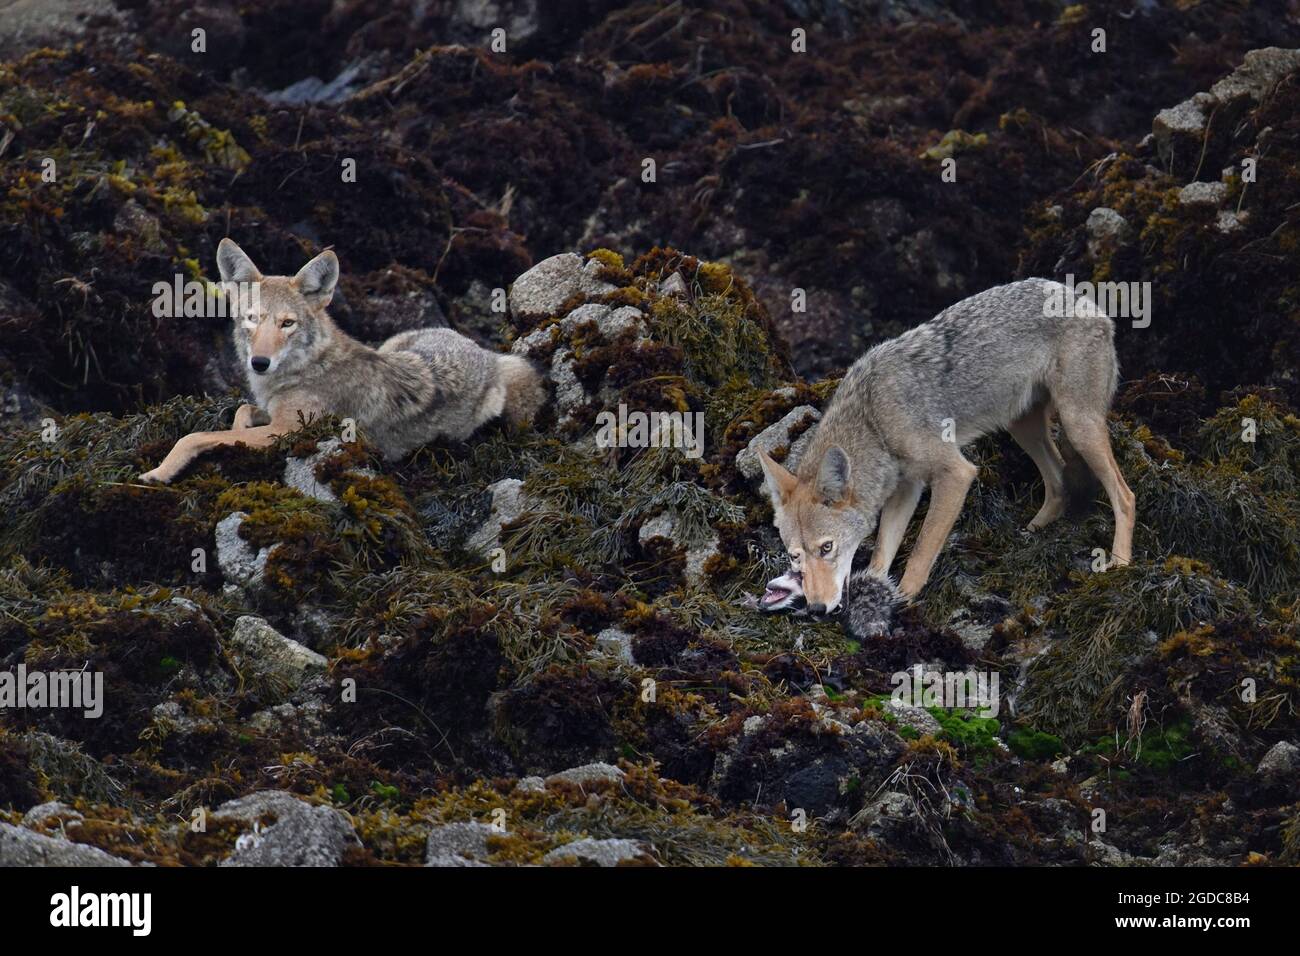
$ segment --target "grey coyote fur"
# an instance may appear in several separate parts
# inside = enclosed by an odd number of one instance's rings
[[[1064,513],[1067,488],[1089,468],[1107,492],[1114,514],[1113,565],[1130,562],[1136,502],[1118,467],[1110,445],[1106,416],[1119,380],[1113,322],[1083,298],[1068,317],[1050,317],[1044,302],[1065,288],[1047,280],[1029,279],[987,290],[955,304],[932,320],[868,351],[849,369],[793,474],[760,451],[777,527],[812,613],[830,613],[839,608],[856,549],[875,530],[871,572],[887,575],[925,485],[931,488],[930,504],[901,581],[902,596],[913,600],[924,586],[958,516],[977,470],[961,453],[961,446],[996,429],[1006,429],[1037,465],[1044,482],[1045,500],[1028,529],[1040,530]],[[1052,415],[1058,415],[1070,459],[1063,459],[1050,433]]]
[[[229,238],[221,241],[216,258],[223,283],[254,284],[258,295],[231,297],[253,305],[235,317],[234,344],[255,403],[239,407],[231,431],[192,433],[181,438],[159,466],[141,477],[147,481],[170,482],[192,459],[217,446],[240,443],[260,447],[299,427],[299,419],[325,413],[352,419],[386,458],[396,458],[435,438],[465,439],[484,423],[502,414],[515,423],[531,419],[546,399],[541,375],[523,358],[491,352],[449,328],[428,328],[400,333],[374,349],[352,338],[337,327],[326,312],[340,275],[336,254],[327,250],[310,261],[293,277],[263,276],[245,253]],[[268,424],[254,424],[255,416],[270,419]]]

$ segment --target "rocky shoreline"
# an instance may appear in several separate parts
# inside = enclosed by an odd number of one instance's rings
[[[472,16],[402,29],[360,4],[327,4],[294,62],[280,62],[259,17],[141,2],[117,7],[82,33],[0,39],[0,382],[0,669],[103,674],[104,714],[36,707],[0,709],[0,865],[316,866],[823,865],[1296,865],[1300,859],[1300,302],[1293,279],[1300,242],[1300,27],[1253,8],[1214,19],[1197,3],[1122,18],[1119,5],[1012,4],[1039,26],[1010,27],[977,4],[783,4],[767,18],[747,3],[656,20],[652,4],[592,4],[554,24],[537,4],[516,4],[518,51],[494,58]],[[836,621],[760,613],[743,599],[784,567],[755,453],[797,458],[852,358],[964,295],[1019,275],[1151,282],[1151,324],[1119,323],[1122,381],[1110,437],[1139,506],[1133,565],[1095,572],[1112,520],[1101,507],[1032,536],[1022,532],[1042,493],[1035,466],[1003,435],[967,449],[980,474],[920,604],[899,611],[886,634],[858,641]],[[545,370],[553,399],[528,428],[493,422],[470,439],[387,462],[327,416],[265,450],[223,448],[164,488],[135,482],[185,432],[228,426],[241,399],[222,321],[156,319],[146,293],[158,279],[211,277],[215,242],[229,233],[281,270],[332,244],[345,265],[335,318],[364,340],[446,323]],[[895,676],[915,669],[998,678],[998,713],[894,701]],[[648,441],[607,448],[596,439],[603,416],[633,410],[700,416],[700,454]],[[762,69],[762,44],[806,20],[827,54]],[[205,23],[215,57],[199,64],[175,37]],[[1095,24],[1109,28],[1113,61],[1080,55]],[[871,78],[862,63],[888,46],[896,63]],[[658,158],[659,187],[637,182],[641,156]],[[955,155],[963,189],[946,188],[937,171]],[[965,60],[941,89],[933,65]]]

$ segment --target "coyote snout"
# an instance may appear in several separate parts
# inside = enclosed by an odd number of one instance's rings
[[[813,480],[802,481],[775,462],[763,451],[759,452],[775,504],[776,526],[790,556],[792,570],[799,573],[808,611],[814,614],[832,614],[839,610],[855,552],[861,542],[874,528],[874,515],[857,507],[858,499],[851,484],[852,466],[846,453],[837,446],[827,451]]]

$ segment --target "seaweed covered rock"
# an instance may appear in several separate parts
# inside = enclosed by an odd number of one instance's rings
[[[1037,207],[1020,266],[1028,274],[1095,282],[1148,283],[1150,317],[1118,324],[1117,346],[1124,368],[1197,370],[1206,389],[1199,414],[1210,414],[1221,392],[1244,382],[1273,387],[1292,406],[1300,399],[1300,347],[1294,334],[1294,293],[1286,269],[1275,266],[1295,257],[1295,229],[1284,213],[1297,200],[1295,105],[1300,94],[1300,50],[1272,47],[1246,52],[1237,68],[1195,96],[1154,116],[1154,137],[1134,138],[1092,166],[1087,174]],[[1109,223],[1105,242],[1097,236],[1103,213]]]

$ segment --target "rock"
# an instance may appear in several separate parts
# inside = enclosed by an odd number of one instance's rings
[[[557,416],[562,420],[566,419],[572,411],[590,401],[590,396],[574,371],[574,354],[568,347],[561,347],[556,349],[552,357],[550,377],[554,386],[555,404]]]
[[[1214,104],[1214,99],[1205,93],[1199,93],[1173,107],[1161,110],[1153,120],[1152,131],[1160,158],[1165,164],[1169,164],[1176,153],[1182,159],[1204,136],[1207,114]]]
[[[762,466],[757,454],[760,449],[770,454],[777,448],[789,446],[789,451],[783,464],[789,469],[793,470],[815,431],[815,427],[808,427],[791,445],[790,436],[791,430],[809,420],[820,421],[821,413],[815,407],[805,405],[794,408],[779,421],[769,426],[751,439],[746,448],[737,454],[735,461],[736,467],[740,474],[751,481],[762,476]],[[763,493],[766,494],[766,482],[763,482]]]
[[[1091,211],[1086,223],[1087,240],[1089,256],[1095,261],[1107,251],[1111,251],[1125,240],[1131,231],[1127,222],[1118,212],[1107,207],[1097,207]]]
[[[310,76],[295,82],[284,88],[266,93],[266,98],[273,103],[290,106],[319,105],[333,106],[344,102],[361,87],[363,79],[363,63],[349,63],[332,81],[326,82],[315,76]]]
[[[540,347],[550,344],[553,337],[553,329],[558,328],[553,323],[535,329],[526,336],[516,339],[511,346],[511,353],[531,358]]]
[[[484,860],[489,856],[488,837],[502,833],[493,826],[478,822],[459,822],[437,826],[430,830],[426,843],[426,867],[471,867],[488,865]]]
[[[888,843],[904,839],[920,828],[921,824],[919,812],[912,798],[906,794],[896,791],[886,791],[866,804],[850,821],[850,825],[863,832],[865,836],[881,842]]]
[[[666,512],[651,518],[644,522],[638,532],[638,542],[645,544],[655,538],[662,538],[671,541],[675,548],[686,548],[685,565],[685,574],[688,581],[696,584],[704,579],[704,564],[718,553],[719,537],[711,530],[702,541],[696,542],[687,541],[680,533],[680,523],[675,515],[670,512]]]
[[[685,280],[679,272],[673,271],[670,276],[659,284],[657,292],[662,296],[671,296],[681,298],[687,298],[689,294]]]
[[[151,709],[153,724],[168,736],[184,738],[200,732],[209,733],[217,731],[217,725],[209,719],[191,717],[177,700],[162,702]]]
[[[1234,232],[1243,227],[1250,217],[1247,211],[1237,212],[1227,209],[1218,211],[1215,226],[1218,231],[1225,234]]]
[[[1197,181],[1188,184],[1181,189],[1178,196],[1180,204],[1192,206],[1218,206],[1226,196],[1228,191],[1228,186],[1222,182],[1203,182]]]
[[[583,864],[605,867],[613,867],[623,862],[636,860],[649,854],[636,840],[614,838],[604,839],[583,838],[549,851],[543,858],[543,864],[552,864],[567,860],[577,860]]]
[[[976,651],[982,650],[992,636],[993,630],[993,625],[979,621],[969,609],[959,607],[950,617],[947,624],[958,636],[966,647]]]
[[[568,769],[551,775],[544,779],[547,786],[562,783],[584,786],[600,783],[609,784],[621,783],[626,775],[622,769],[607,763],[597,762]]]
[[[296,727],[313,736],[321,732],[324,706],[320,699],[312,698],[299,705],[287,702],[264,709],[255,713],[248,718],[247,725],[250,730],[266,736],[281,734],[292,728]]]
[[[306,496],[322,502],[333,503],[338,500],[329,487],[319,482],[315,473],[318,466],[327,459],[338,453],[342,448],[342,442],[336,438],[331,438],[318,443],[316,452],[305,458],[286,457],[283,483]],[[359,473],[374,478],[374,473],[368,469],[357,469]]]
[[[0,867],[124,867],[130,863],[94,847],[40,834],[18,826],[0,822]]]
[[[607,340],[612,340],[627,329],[636,329],[645,317],[641,310],[631,306],[623,306],[616,309],[609,306],[596,303],[588,303],[576,308],[561,320],[560,326],[565,333],[569,333],[585,322],[595,322],[602,336]]]
[[[1089,841],[1088,846],[1092,854],[1092,865],[1101,866],[1125,866],[1134,864],[1134,858],[1129,854],[1106,842],[1094,838]]]
[[[532,793],[545,791],[546,787],[544,778],[540,776],[526,776],[519,779],[516,783],[514,789],[516,792],[527,793]]]
[[[1152,129],[1161,161],[1166,168],[1188,173],[1197,166],[1207,151],[1210,139],[1218,140],[1236,126],[1243,114],[1255,104],[1281,79],[1300,67],[1300,51],[1272,47],[1248,51],[1240,67],[1214,84],[1208,92],[1200,92],[1173,107],[1160,111],[1154,119]],[[1211,155],[1218,157],[1218,151],[1210,148]]]
[[[903,750],[903,741],[880,721],[861,721],[848,733],[839,733],[829,726],[818,727],[810,734],[774,738],[769,727],[758,723],[736,735],[717,753],[708,786],[709,791],[722,799],[774,805],[783,802],[789,810],[802,809],[810,816],[824,817],[842,812],[849,795],[862,780],[879,780]]]
[[[607,338],[616,338],[628,330],[638,328],[646,317],[637,306],[621,306],[610,313],[601,328],[601,334]]]
[[[260,617],[245,615],[237,619],[228,642],[238,665],[259,677],[284,686],[290,691],[299,689],[309,678],[324,673],[328,665],[327,658],[281,634]]]
[[[543,29],[543,6],[539,0],[456,0],[451,6],[451,25],[457,32],[458,37],[463,32],[466,38],[472,37],[479,39],[494,29],[503,28],[511,45],[526,43],[538,35]]]
[[[0,61],[17,60],[30,51],[45,47],[64,47],[84,38],[92,21],[100,29],[122,27],[123,16],[113,5],[94,0],[0,0]]]
[[[216,553],[218,566],[227,581],[240,587],[255,588],[261,585],[268,557],[275,545],[264,547],[255,553],[251,547],[238,533],[240,525],[247,517],[246,512],[236,511],[217,522],[215,530]]]
[[[629,633],[618,628],[610,627],[602,630],[595,637],[596,645],[598,651],[616,659],[625,664],[630,665],[635,664],[632,649],[633,636]]]
[[[1292,50],[1269,46],[1247,52],[1241,65],[1234,72],[1215,83],[1208,93],[1226,113],[1224,118],[1232,122],[1241,111],[1262,99],[1265,93],[1284,77],[1300,68],[1300,50]]]
[[[583,267],[579,283],[579,291],[588,296],[599,296],[607,294],[616,290],[616,286],[599,278],[599,273],[604,265],[599,259],[592,259],[587,261]]]
[[[523,490],[523,480],[506,477],[490,485],[486,488],[492,495],[491,511],[485,522],[467,538],[466,549],[487,558],[491,551],[500,546],[500,534],[503,526],[515,520],[531,507],[530,502]]]
[[[248,829],[237,841],[233,852],[218,865],[231,867],[260,866],[327,867],[340,865],[347,848],[361,846],[354,827],[345,814],[332,808],[312,805],[285,791],[260,791],[221,805],[212,815],[217,822],[235,821]]]
[[[939,735],[942,731],[942,727],[937,719],[924,708],[906,703],[891,697],[884,702],[886,712],[895,716],[901,726],[909,727],[920,735]]]
[[[1286,741],[1278,741],[1264,756],[1260,761],[1256,769],[1257,774],[1263,776],[1271,776],[1279,778],[1293,778],[1300,777],[1300,747]]]
[[[584,270],[583,258],[573,253],[562,253],[542,261],[517,278],[510,290],[509,297],[511,311],[516,317],[533,316],[551,316],[557,313],[563,303],[579,292],[585,279],[589,279]]]
[[[21,823],[23,827],[40,830],[63,826],[83,820],[84,816],[72,807],[57,801],[43,803],[29,809],[23,817]]]

